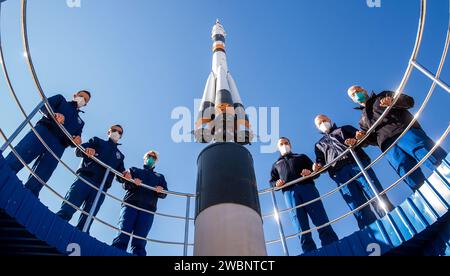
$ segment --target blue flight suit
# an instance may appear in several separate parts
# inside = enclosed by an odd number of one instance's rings
[[[322,165],[326,165],[335,159],[345,151],[348,147],[345,143],[346,140],[355,137],[357,129],[349,125],[340,127],[333,125],[329,133],[324,133],[323,136],[315,146],[316,162]],[[342,196],[351,210],[354,210],[375,196],[369,184],[363,175],[339,190]],[[353,157],[350,153],[343,157],[330,167],[328,171],[331,178],[340,186],[344,184],[355,176],[361,171]],[[373,223],[377,219],[369,205],[353,213],[356,219],[360,230]],[[371,179],[374,186],[378,193],[384,190],[373,169],[369,169],[367,172]],[[369,157],[360,147],[354,150],[364,166],[368,166],[371,162]],[[392,210],[394,207],[386,195],[381,196],[381,197],[388,211]],[[385,215],[383,210],[376,200],[372,205],[381,218]]]
[[[120,172],[125,172],[124,161],[125,157],[118,148],[118,144],[110,140],[105,140],[95,137],[82,145],[85,148],[91,148],[95,150],[97,158],[114,169]],[[90,213],[98,191],[89,186],[80,179],[77,179],[72,185],[64,198],[79,208],[84,204],[82,211]],[[101,185],[106,173],[106,169],[87,156],[77,149],[76,153],[78,157],[83,157],[82,163],[77,171],[77,175],[99,188]],[[65,220],[70,221],[73,215],[77,211],[67,203],[63,203],[60,210],[56,214]],[[111,171],[107,177],[103,191],[106,193],[111,186],[114,179],[114,175]],[[78,229],[82,230],[86,222],[87,218],[86,214],[81,214],[77,226]],[[101,194],[100,199],[92,215],[96,216],[105,198],[105,194]],[[117,180],[123,183],[122,179],[118,177]],[[90,220],[88,232],[92,223]]]
[[[32,169],[44,182],[48,181],[55,170],[59,162],[43,145],[33,131],[29,131],[26,135],[18,144],[15,148],[18,153],[25,162],[29,164],[36,159]],[[41,110],[46,116],[39,120],[35,127],[37,132],[59,159],[61,159],[66,148],[73,145],[63,132],[49,115],[47,110],[44,106]],[[64,128],[73,136],[81,136],[84,125],[84,121],[79,116],[80,111],[77,107],[77,103],[72,101],[68,101],[61,95],[56,95],[48,99],[50,105],[55,113],[59,113],[65,116]],[[32,193],[38,196],[43,186],[37,179],[31,175],[25,185]],[[13,171],[17,173],[24,167],[17,157],[11,152],[6,158],[6,160]]]
[[[153,223],[154,218],[154,214],[142,211],[126,205],[122,205],[119,223],[119,226],[121,230],[135,235],[139,237],[147,237]],[[123,185],[125,190],[127,190],[124,200],[127,203],[152,212],[156,212],[158,198],[165,198],[168,194],[157,193],[141,186],[137,186],[131,183],[127,182]],[[167,191],[167,184],[163,175],[155,172],[154,169],[146,166],[142,169],[132,167],[130,171],[133,179],[141,179],[145,185],[153,187],[161,186]],[[132,253],[138,256],[146,256],[146,252],[145,248],[146,244],[146,240],[135,238],[133,238],[131,244]],[[123,233],[119,232],[117,237],[113,241],[112,246],[126,251],[130,238],[130,236]]]
[[[270,183],[274,188],[279,179],[290,182],[301,177],[301,172],[305,169],[312,170],[313,163],[310,158],[304,155],[290,153],[285,156],[280,157],[276,163],[272,167]],[[298,232],[303,232],[310,229],[308,215],[316,226],[320,226],[329,222],[329,220],[324,207],[322,201],[317,201],[304,207],[295,209],[290,212],[292,222]],[[320,195],[312,178],[305,181],[286,188],[282,189],[286,204],[288,208],[293,208],[304,203],[311,201],[320,197]],[[339,240],[331,225],[317,230],[323,247]],[[300,235],[301,244],[304,254],[317,249],[311,233]]]
[[[411,128],[386,155],[392,168],[401,176],[404,175],[417,165],[417,163],[427,155],[435,145],[435,142],[426,134],[422,128]],[[436,170],[440,165],[447,155],[447,152],[441,147],[437,147],[436,151],[423,163],[426,167],[432,171]],[[426,178],[424,174],[418,169],[405,179],[405,180],[412,190],[416,190],[425,182]],[[394,137],[387,141],[390,146],[398,137]]]

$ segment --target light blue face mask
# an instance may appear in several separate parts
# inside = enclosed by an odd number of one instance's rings
[[[155,165],[155,161],[154,157],[151,157],[147,159],[145,165],[151,168],[153,168]]]
[[[367,101],[367,97],[366,93],[365,93],[361,91],[362,92],[359,92],[355,93],[354,98],[354,100],[358,103],[365,103]]]

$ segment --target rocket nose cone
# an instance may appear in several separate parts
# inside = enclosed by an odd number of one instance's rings
[[[213,39],[215,35],[221,35],[225,37],[226,36],[226,32],[225,32],[224,28],[219,19],[218,20],[217,18],[216,23],[213,27],[212,32],[212,37]]]
[[[218,19],[217,18],[214,26],[215,27],[219,27],[223,28],[223,25],[222,25],[220,20]]]

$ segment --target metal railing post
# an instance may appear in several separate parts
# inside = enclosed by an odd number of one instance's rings
[[[5,151],[8,147],[17,137],[22,131],[25,127],[34,117],[44,105],[44,102],[40,102],[33,110],[25,119],[3,145],[0,149],[1,152]]]
[[[361,171],[364,177],[368,183],[378,201],[379,207],[382,208],[386,215],[388,212],[384,203],[379,195],[379,192],[374,185],[371,178],[370,177],[366,171],[365,168],[361,162],[359,158],[354,150],[354,148],[350,148],[350,152],[352,155],[357,164]]]
[[[187,256],[188,252],[188,248],[189,230],[189,225],[190,207],[190,201],[191,197],[189,196],[187,196],[186,201],[186,213],[185,228],[184,245],[183,252],[183,256]]]
[[[450,93],[450,87],[445,82],[438,78],[432,73],[417,62],[415,61],[413,61],[410,63],[424,75],[434,82],[447,92]]]
[[[107,169],[103,179],[99,189],[97,193],[93,204],[89,213],[89,215],[87,219],[83,228],[83,232],[87,232],[89,228],[91,222],[93,218],[95,210],[97,207],[100,197],[102,193],[107,179],[110,173],[110,169],[108,167]]]
[[[282,224],[280,220],[280,217],[278,213],[278,206],[274,190],[272,190],[271,194],[272,202],[274,207],[275,217],[279,231],[279,233],[283,249],[285,256],[289,256],[289,251],[287,246],[286,239],[284,231]]]

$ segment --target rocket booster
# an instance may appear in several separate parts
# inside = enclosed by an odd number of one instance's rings
[[[196,125],[195,133],[196,141],[202,143],[208,143],[213,141],[220,142],[235,142],[241,144],[248,144],[252,141],[253,137],[250,124],[236,84],[228,69],[225,41],[227,34],[218,19],[212,30],[213,50],[212,70],[207,81],[200,106],[199,115]]]

